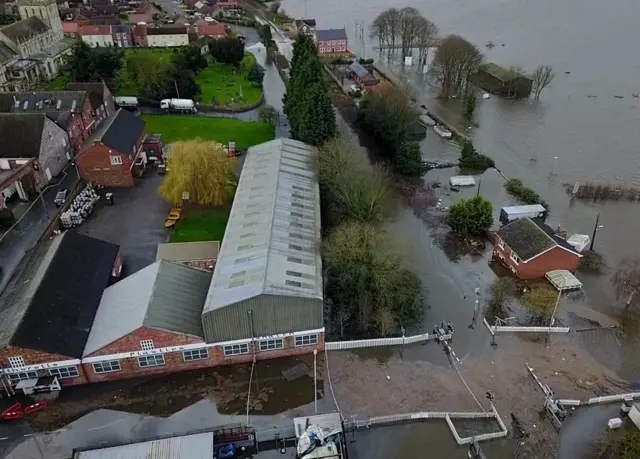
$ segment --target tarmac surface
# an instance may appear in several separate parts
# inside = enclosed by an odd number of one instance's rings
[[[119,245],[124,259],[124,276],[130,275],[155,262],[158,244],[166,241],[171,233],[164,226],[165,219],[171,206],[157,193],[163,179],[153,168],[147,168],[145,175],[141,178],[137,179],[133,188],[104,189],[100,191],[102,197],[107,192],[113,193],[114,205],[108,207],[103,199],[89,219],[77,228],[79,232],[86,235],[111,242]]]

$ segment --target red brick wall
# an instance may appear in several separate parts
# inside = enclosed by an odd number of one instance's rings
[[[79,152],[85,140],[88,139],[93,131],[97,126],[97,124],[90,125],[95,118],[91,115],[91,109],[90,100],[87,94],[84,101],[81,113],[73,113],[67,127],[67,133],[69,136],[70,142],[73,146],[75,153]]]
[[[8,346],[0,349],[0,362],[3,367],[10,367],[9,361],[9,357],[22,357],[26,366],[70,360],[76,359],[73,357],[47,353],[35,350],[13,347],[15,346]],[[81,364],[76,365],[79,375],[79,377],[59,379],[60,384],[64,386],[69,386],[89,383]],[[49,375],[48,369],[42,370],[27,370],[30,371],[35,371],[40,375]]]
[[[558,269],[564,269],[572,272],[576,271],[580,260],[579,256],[559,247],[556,247],[526,263],[521,261],[517,264],[510,258],[511,250],[506,244],[502,250],[497,244],[494,247],[494,257],[499,257],[503,263],[510,269],[515,272],[516,276],[521,279],[530,279],[543,278],[547,272]]]
[[[133,187],[134,183],[131,171],[131,166],[134,158],[124,154],[115,151],[101,143],[97,143],[77,156],[77,163],[81,177],[85,180],[109,187]],[[123,163],[119,165],[112,165],[110,156],[120,155]],[[146,134],[146,130],[144,130],[137,141],[135,149],[137,151],[140,147],[143,139]]]
[[[146,368],[141,368],[138,363],[137,357],[119,359],[121,371],[96,374],[91,363],[83,363],[89,382],[96,382],[117,380],[149,375],[157,375],[218,366],[251,362],[253,358],[252,353],[225,357],[223,346],[208,347],[208,359],[184,362],[182,350],[164,354],[165,365]],[[200,338],[143,327],[90,355],[92,356],[141,351],[140,341],[146,339],[153,339],[154,348],[183,345],[202,342],[204,348],[205,344]],[[284,337],[284,349],[256,353],[259,360],[311,353],[317,348],[321,352],[324,348],[324,335],[319,333],[319,341],[317,346],[294,347],[294,337]]]

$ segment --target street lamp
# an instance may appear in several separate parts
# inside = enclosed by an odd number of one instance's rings
[[[598,213],[594,227],[590,245],[590,251],[593,251],[595,239],[596,238],[597,230],[604,227],[604,225],[599,225],[599,218],[600,214]]]
[[[318,410],[317,403],[317,364],[316,366],[317,358],[317,353],[318,353],[317,349],[313,349],[314,361],[314,406],[315,412],[316,414]]]

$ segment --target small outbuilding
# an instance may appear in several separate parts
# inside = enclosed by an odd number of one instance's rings
[[[472,82],[486,91],[490,93],[502,95],[507,97],[522,98],[528,97],[532,91],[533,81],[532,79],[512,69],[508,69],[493,63],[487,63],[481,67],[479,71],[471,78]]]
[[[500,215],[500,220],[505,223],[513,221],[517,219],[526,217],[531,218],[545,218],[547,213],[547,209],[539,203],[534,205],[523,205],[502,207]]]
[[[377,85],[381,81],[373,75],[362,65],[357,62],[353,62],[349,67],[353,80],[358,84],[366,87],[369,86],[373,86]]]

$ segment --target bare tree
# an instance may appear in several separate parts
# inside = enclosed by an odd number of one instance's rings
[[[427,18],[421,18],[419,23],[418,30],[415,42],[415,46],[418,50],[420,64],[424,65],[426,62],[429,48],[434,47],[437,43],[438,29],[436,25]]]
[[[542,91],[545,87],[549,86],[555,77],[554,73],[551,66],[541,65],[534,72],[532,76],[533,83],[532,88],[534,95],[534,99],[539,99],[540,95]]]
[[[433,80],[440,88],[442,95],[446,97],[450,97],[455,96],[460,97],[465,94],[468,84],[469,77],[477,72],[483,61],[483,55],[477,47],[458,35],[449,35],[442,40],[438,46],[436,52],[433,62],[430,67],[429,72]]]
[[[626,298],[625,309],[628,309],[630,305],[638,302],[637,292],[640,287],[640,259],[635,259],[626,258],[621,261],[612,278],[612,283],[616,293],[616,298]]]

